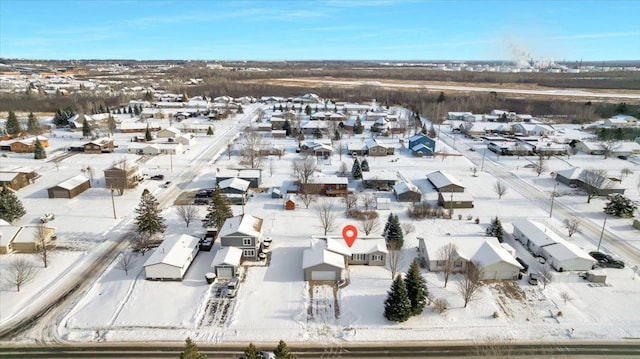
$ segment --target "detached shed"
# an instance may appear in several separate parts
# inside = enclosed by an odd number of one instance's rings
[[[542,254],[555,270],[560,272],[567,271],[585,271],[593,269],[597,261],[580,248],[573,244],[562,240],[554,244],[546,246],[542,249]]]
[[[293,194],[288,194],[285,203],[285,209],[288,210],[295,210],[297,201],[297,197]]]
[[[90,180],[83,175],[78,175],[66,180],[55,186],[47,189],[49,199],[50,198],[72,198],[91,188]]]
[[[223,279],[229,279],[236,276],[237,270],[241,262],[241,258],[243,253],[242,249],[235,247],[222,247],[216,254],[213,259],[211,266],[218,278]]]
[[[443,171],[436,171],[427,175],[427,179],[434,187],[439,192],[464,192],[465,188],[456,178],[447,173]]]

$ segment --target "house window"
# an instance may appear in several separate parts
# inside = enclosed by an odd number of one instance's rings
[[[436,267],[443,267],[444,265],[444,261],[436,261]]]
[[[454,268],[461,268],[462,266],[462,261],[455,261],[454,264]]]
[[[351,259],[357,261],[362,261],[366,260],[366,254],[352,254]]]
[[[248,246],[252,245],[252,238],[243,238],[243,246]]]
[[[381,261],[383,260],[383,256],[381,255],[372,255],[372,261]]]
[[[243,256],[246,257],[255,257],[255,249],[244,249],[243,252]]]

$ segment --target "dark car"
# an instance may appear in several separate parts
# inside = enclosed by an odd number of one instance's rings
[[[528,283],[532,285],[536,285],[537,286],[540,280],[540,276],[538,274],[534,273],[530,273],[529,277],[528,278]]]
[[[199,244],[199,249],[202,251],[210,251],[213,245],[214,239],[209,237],[201,239],[201,240]]]
[[[201,189],[203,190],[199,190],[195,195],[195,198],[209,198],[213,197],[214,190],[212,189]]]
[[[524,268],[520,270],[520,272],[525,273],[528,271],[529,266],[525,261],[518,257],[515,257],[516,261]]]
[[[194,204],[197,205],[208,205],[209,203],[209,199],[207,198],[195,198],[194,200]]]
[[[606,254],[601,252],[595,251],[591,251],[593,252],[589,252],[589,255],[595,259],[599,261],[601,260],[605,260],[610,256]]]
[[[158,175],[151,176],[150,179],[153,180],[164,180],[164,175],[160,174],[156,174]]]
[[[589,255],[598,261],[598,266],[608,268],[617,268],[621,269],[625,267],[625,263],[622,261],[614,258],[610,255],[600,252],[594,251],[589,253]]]

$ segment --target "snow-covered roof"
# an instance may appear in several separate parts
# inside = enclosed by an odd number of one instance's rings
[[[236,216],[226,219],[220,231],[220,236],[224,236],[232,234],[238,232],[251,236],[258,237],[261,235],[263,219],[247,214]]]
[[[161,263],[177,267],[182,267],[194,250],[199,244],[199,238],[189,235],[183,234],[178,236],[172,236],[165,239],[156,249],[143,266],[145,267]]]
[[[213,259],[211,265],[212,268],[219,265],[229,265],[236,266],[240,265],[241,259],[243,253],[242,249],[237,247],[229,246],[227,247],[223,247],[219,250],[218,250]]]
[[[73,177],[62,182],[56,186],[67,190],[70,190],[84,183],[89,180],[88,178],[81,174],[80,174]]]
[[[329,175],[317,175],[309,178],[308,183],[319,184],[342,184],[347,185],[348,183],[348,178]]]
[[[440,258],[440,252],[443,247],[451,243],[451,244],[455,245],[457,254],[464,259],[469,260],[473,257],[484,243],[488,240],[495,240],[497,243],[497,238],[481,237],[461,237],[439,236],[425,236],[424,241],[427,252],[430,260],[442,260],[445,258]]]
[[[181,131],[178,129],[172,126],[162,129],[161,131],[167,131],[176,134],[176,135],[180,133]]]
[[[231,178],[221,181],[217,184],[221,189],[228,188],[236,189],[245,192],[249,189],[250,182],[236,177],[232,178]]]
[[[368,172],[362,172],[362,179],[365,181],[370,180],[374,180],[393,181],[397,180],[397,176],[396,172],[386,171],[370,171]]]
[[[577,246],[571,243],[569,243],[563,240],[559,240],[559,241],[553,244],[544,247],[544,251],[552,257],[561,261],[565,260],[569,260],[578,258],[590,261],[594,263],[597,261]]]
[[[470,260],[479,263],[481,267],[486,267],[492,265],[496,263],[505,262],[515,266],[520,269],[523,268],[507,250],[498,244],[500,243],[494,244],[492,240],[486,240],[480,247]]]
[[[317,243],[312,240],[312,244],[310,248],[303,250],[303,263],[302,265],[303,269],[309,268],[318,265],[322,264],[326,264],[334,267],[344,269],[345,265],[344,257],[337,253],[332,252],[326,249],[323,243]]]
[[[437,188],[441,188],[450,185],[454,185],[464,187],[456,178],[447,173],[443,171],[436,171],[427,175],[428,180]]]
[[[561,176],[570,179],[579,179],[583,169],[579,167],[573,167],[568,169],[557,171],[556,172],[556,176],[560,175]]]
[[[326,249],[343,255],[350,256],[353,254],[367,254],[379,252],[388,253],[385,239],[382,237],[358,237],[353,243],[351,247],[348,247],[343,237],[338,237],[328,236],[326,239]]]
[[[407,182],[402,182],[395,184],[393,187],[394,192],[398,194],[409,192],[412,192],[421,193],[420,189],[415,185],[413,183]]]
[[[0,226],[0,246],[4,247],[11,242],[22,229],[23,227],[19,226],[4,225]]]
[[[522,234],[526,236],[528,240],[538,247],[540,247],[559,242],[563,240],[560,236],[545,226],[541,223],[532,221],[525,219],[513,220],[512,223],[513,227],[518,229]]]

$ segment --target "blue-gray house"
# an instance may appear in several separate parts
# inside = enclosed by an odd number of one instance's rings
[[[423,134],[417,134],[409,138],[409,148],[415,154],[419,156],[432,156],[436,150],[435,145],[435,141],[427,136]]]

